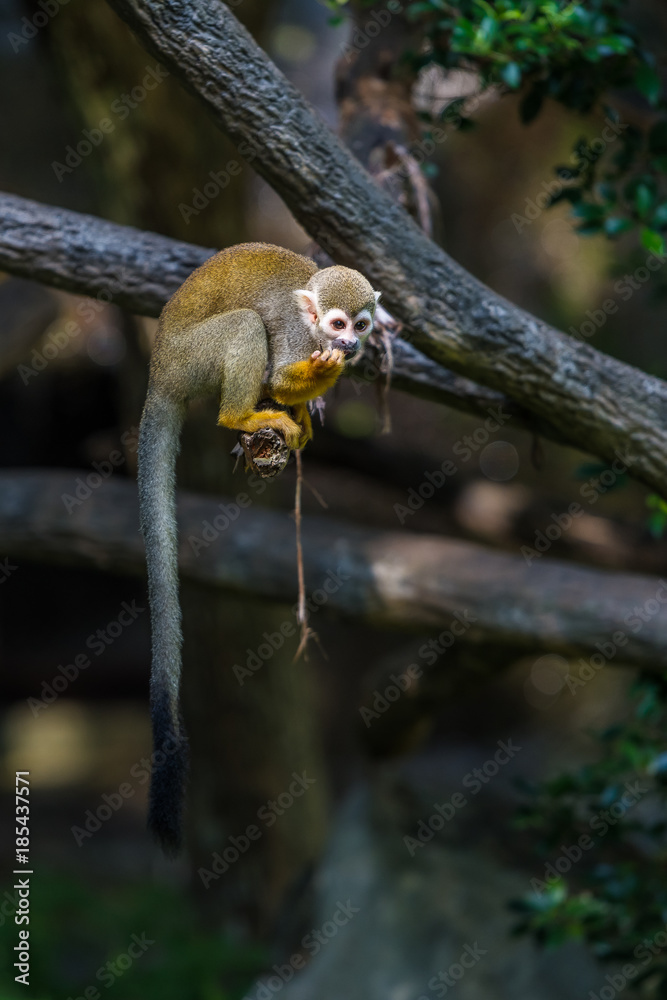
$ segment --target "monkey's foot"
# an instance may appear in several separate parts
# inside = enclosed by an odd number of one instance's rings
[[[298,448],[303,448],[313,436],[312,423],[308,408],[305,403],[298,403],[293,406],[295,421],[300,425],[301,433]]]
[[[262,428],[271,427],[283,436],[288,447],[292,450],[297,449],[302,435],[302,428],[283,411],[270,409],[261,411],[254,411],[243,416],[220,413],[217,424],[251,434]]]

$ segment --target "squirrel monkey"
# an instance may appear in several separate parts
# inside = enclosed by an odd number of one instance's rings
[[[181,845],[182,804],[188,764],[187,740],[179,712],[182,634],[178,589],[175,465],[187,402],[196,396],[220,392],[219,425],[249,433],[269,426],[282,434],[289,448],[301,448],[313,436],[307,402],[330,389],[372,328],[378,294],[359,272],[338,265],[319,270],[310,259],[276,246],[250,243],[222,250],[193,272],[167,303],[160,317],[151,363],[147,396],[140,425],[138,479],[142,529],[146,549],[152,633],[151,707],[154,753],[148,825],[167,854],[175,854]],[[256,410],[260,400],[267,397],[291,408],[293,416],[279,409]]]

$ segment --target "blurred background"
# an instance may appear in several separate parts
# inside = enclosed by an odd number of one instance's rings
[[[318,961],[303,936],[333,920],[340,902],[360,909],[349,922],[358,943],[342,951],[325,930],[321,950],[379,977],[373,989],[396,1000],[445,995],[429,981],[477,941],[485,955],[456,987],[462,997],[584,996],[606,982],[588,953],[572,944],[569,961],[508,937],[513,922],[507,907],[545,869],[532,835],[512,824],[521,796],[516,779],[541,779],[598,758],[593,732],[627,716],[634,671],[615,663],[574,695],[565,682],[568,659],[535,651],[460,642],[439,656],[438,672],[429,672],[421,649],[435,633],[377,628],[323,607],[311,616],[319,641],[295,664],[296,637],[288,640],[241,684],[234,672],[264,640],[294,618],[292,597],[282,605],[186,582],[182,594],[186,631],[184,698],[193,755],[187,855],[173,863],[161,857],[145,831],[150,740],[147,704],[150,643],[145,579],[10,557],[0,591],[2,831],[0,996],[53,1000],[114,987],[120,997],[216,999],[263,995],[252,982],[297,952]],[[137,101],[130,95],[155,63],[102,0],[61,2],[42,26],[39,2],[4,0],[0,3],[1,190],[216,249],[257,239],[307,253],[311,242],[273,191],[244,164],[214,197],[201,196],[212,172],[225,171],[238,154],[172,76]],[[497,292],[562,329],[577,331],[606,298],[618,300],[618,310],[588,340],[594,347],[665,378],[664,276],[660,271],[624,301],[613,284],[645,259],[645,250],[577,234],[566,202],[516,225],[580,136],[597,136],[600,118],[577,116],[552,101],[530,125],[520,123],[518,95],[485,94],[470,129],[449,131],[427,159],[436,237],[453,257]],[[572,501],[597,466],[590,456],[540,440],[506,422],[474,448],[452,478],[402,524],[395,507],[481,425],[481,420],[392,390],[388,397],[392,432],[384,435],[378,387],[345,378],[327,400],[326,421],[304,454],[304,473],[328,509],[306,488],[304,512],[376,529],[451,536],[517,555]],[[136,477],[136,442],[155,320],[125,314],[116,307],[0,276],[6,350],[0,364],[0,462],[4,468],[67,469],[74,497],[80,480],[115,453],[113,476]],[[243,0],[235,14],[335,130],[342,123],[335,85],[352,27],[315,0]],[[642,485],[626,478],[600,497],[552,546],[547,557],[660,577],[667,552]],[[248,487],[231,453],[236,436],[215,426],[215,400],[192,405],[177,471],[181,488],[228,499]],[[32,975],[28,991],[13,981],[13,771],[31,773]],[[402,839],[461,787],[463,777],[495,757],[500,741],[522,748],[435,842],[410,852]],[[360,709],[412,662],[425,669],[417,692],[366,724]],[[631,14],[663,59],[667,15],[662,3],[640,0]],[[61,695],[47,701],[60,667],[91,651],[88,638],[109,628],[111,637]],[[252,499],[257,508],[293,509],[294,464]],[[241,837],[264,806],[262,836],[222,874],[214,870],[215,857]],[[63,171],[68,149],[107,115],[114,130],[76,166]],[[76,330],[42,369],[34,361],[70,319]],[[301,996],[289,975],[275,971],[264,995]],[[153,942],[126,966],[133,934]],[[289,792],[294,773],[314,779],[301,793]],[[344,970],[322,971],[322,997]],[[114,627],[126,605],[137,609],[129,626]],[[403,951],[395,940],[414,923],[414,938]],[[109,982],[97,975],[110,962]]]

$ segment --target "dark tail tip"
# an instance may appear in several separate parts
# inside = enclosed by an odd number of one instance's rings
[[[174,721],[166,697],[152,699],[151,708],[154,747],[148,818],[148,828],[167,857],[175,857],[181,850],[183,838],[182,834],[185,790],[189,766],[188,742],[180,719]]]

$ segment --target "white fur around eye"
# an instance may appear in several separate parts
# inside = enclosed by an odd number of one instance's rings
[[[355,333],[363,335],[369,332],[373,324],[372,316],[368,310],[363,310],[355,316],[353,322],[353,329]],[[361,331],[357,331],[356,324],[361,321],[365,321],[366,325],[365,329]]]
[[[321,319],[321,326],[328,336],[334,339],[344,335],[350,323],[350,319],[344,311],[338,308],[335,308],[328,311]],[[343,328],[337,329],[332,326],[333,322],[340,320],[346,325]]]
[[[341,309],[335,308],[330,310],[323,316],[321,321],[323,326],[327,326],[336,320],[342,320],[347,324],[349,321],[349,316]]]

